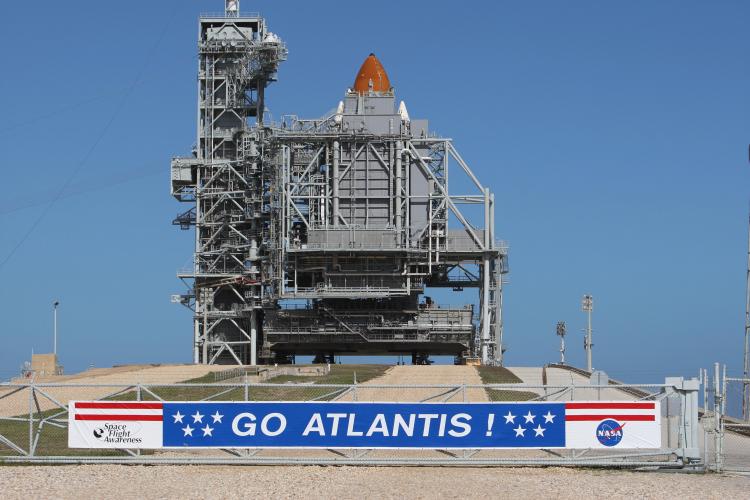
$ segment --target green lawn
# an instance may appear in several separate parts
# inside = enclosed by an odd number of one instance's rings
[[[481,379],[484,384],[511,384],[520,383],[523,381],[507,369],[503,367],[483,366],[478,366],[477,369]],[[527,401],[538,397],[538,394],[529,391],[502,389],[493,389],[485,388],[488,397],[492,402],[501,401]]]
[[[342,392],[342,390],[317,386],[322,384],[347,385],[354,383],[355,375],[358,384],[382,375],[389,367],[385,365],[332,365],[330,373],[320,376],[281,375],[267,380],[266,384],[284,384],[276,387],[259,387],[249,384],[248,389],[247,400],[266,401],[294,401],[317,400],[325,401],[332,399]],[[206,384],[199,387],[147,386],[153,395],[143,389],[140,400],[149,401],[158,400],[154,395],[166,401],[192,401],[208,399],[222,401],[245,401],[245,387],[228,388],[223,388],[221,382],[213,382],[213,373],[201,377],[187,380],[183,383]],[[137,394],[134,390],[111,398],[115,400],[137,400]]]
[[[52,422],[43,425],[35,451],[35,455],[44,456],[124,456],[125,452],[116,450],[98,449],[70,449],[67,445],[67,413],[59,409],[51,409],[34,415],[35,420],[33,429],[36,434],[39,420],[57,415]],[[0,434],[26,451],[29,447],[29,421],[0,420]],[[3,443],[0,443],[0,455],[17,455],[17,452]],[[28,419],[28,414],[20,416]],[[65,427],[58,427],[61,423]],[[0,464],[3,458],[0,457]]]
[[[331,400],[343,391],[319,386],[322,384],[352,384],[355,376],[358,383],[370,380],[383,374],[389,367],[385,365],[332,365],[330,373],[322,376],[280,376],[270,379],[266,383],[285,384],[277,387],[262,387],[248,386],[248,400],[265,401],[278,401]],[[209,373],[204,376],[184,381],[186,383],[205,384],[197,387],[147,386],[150,391],[166,401],[192,401],[206,399],[229,401],[245,401],[245,387],[227,388],[221,387],[221,383],[214,383],[214,373]],[[67,444],[67,427],[60,428],[49,424],[44,424],[36,449],[36,454],[50,456],[69,455],[80,456],[123,455],[125,452],[114,450],[102,450],[68,449]],[[5,420],[0,419],[0,434],[24,449],[28,448],[29,422]],[[106,399],[120,401],[132,401],[138,399],[137,392],[133,390]],[[34,415],[36,419],[47,418],[61,412],[58,408]],[[0,442],[0,454],[15,455],[16,451]],[[159,400],[144,389],[141,393],[141,400],[149,401]],[[67,413],[62,413],[58,418],[63,424],[67,419]]]

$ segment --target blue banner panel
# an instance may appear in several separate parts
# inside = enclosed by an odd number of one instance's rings
[[[512,403],[409,403],[229,402],[164,402],[163,407],[163,447],[273,448],[277,447],[316,448],[565,448],[565,404],[544,402]]]

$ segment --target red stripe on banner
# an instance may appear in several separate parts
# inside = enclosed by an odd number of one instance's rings
[[[162,415],[117,415],[95,414],[75,414],[75,420],[94,420],[117,421],[163,421]]]
[[[598,421],[612,419],[619,421],[655,421],[656,417],[653,415],[620,415],[609,414],[605,415],[565,415],[565,421]]]
[[[583,402],[579,403],[575,402],[565,402],[566,409],[651,409],[655,409],[655,403],[651,402],[610,402],[606,403],[592,402]]]
[[[163,403],[140,403],[132,402],[134,403],[124,402],[75,402],[75,409],[163,409]]]

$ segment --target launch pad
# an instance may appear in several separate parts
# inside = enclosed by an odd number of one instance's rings
[[[193,309],[194,363],[250,364],[293,361],[295,355],[314,355],[318,361],[329,361],[337,354],[411,354],[414,362],[423,362],[431,355],[453,355],[458,362],[477,358],[484,364],[502,364],[502,275],[507,272],[507,247],[494,236],[494,198],[488,187],[482,185],[449,139],[430,133],[427,120],[411,118],[403,101],[398,104],[387,73],[373,53],[368,56],[335,110],[316,120],[287,116],[280,123],[264,119],[265,88],[276,79],[279,64],[287,58],[287,48],[258,15],[240,15],[236,1],[228,1],[226,13],[199,18],[199,75],[197,143],[193,156],[174,158],[171,164],[171,195],[192,206],[173,221],[183,229],[195,228],[194,267],[178,274],[190,291],[173,299]],[[440,306],[424,293],[437,288],[478,289],[478,305]],[[461,175],[472,191],[454,195],[448,185]]]

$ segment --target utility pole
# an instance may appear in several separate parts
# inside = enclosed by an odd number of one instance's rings
[[[57,299],[53,303],[53,353],[57,356],[57,310],[60,303]]]
[[[565,346],[566,324],[564,321],[559,321],[556,326],[556,333],[560,338],[560,364],[565,364]]]
[[[743,379],[742,404],[742,411],[743,419],[750,421],[750,385],[748,382],[750,375],[750,215],[748,221],[748,257],[746,277],[746,304],[745,317],[744,336]]]
[[[584,341],[584,346],[587,356],[587,369],[590,373],[593,369],[592,366],[592,349],[593,345],[592,340],[592,322],[593,298],[591,295],[587,294],[582,297],[582,311],[587,312],[587,324],[586,335]]]

